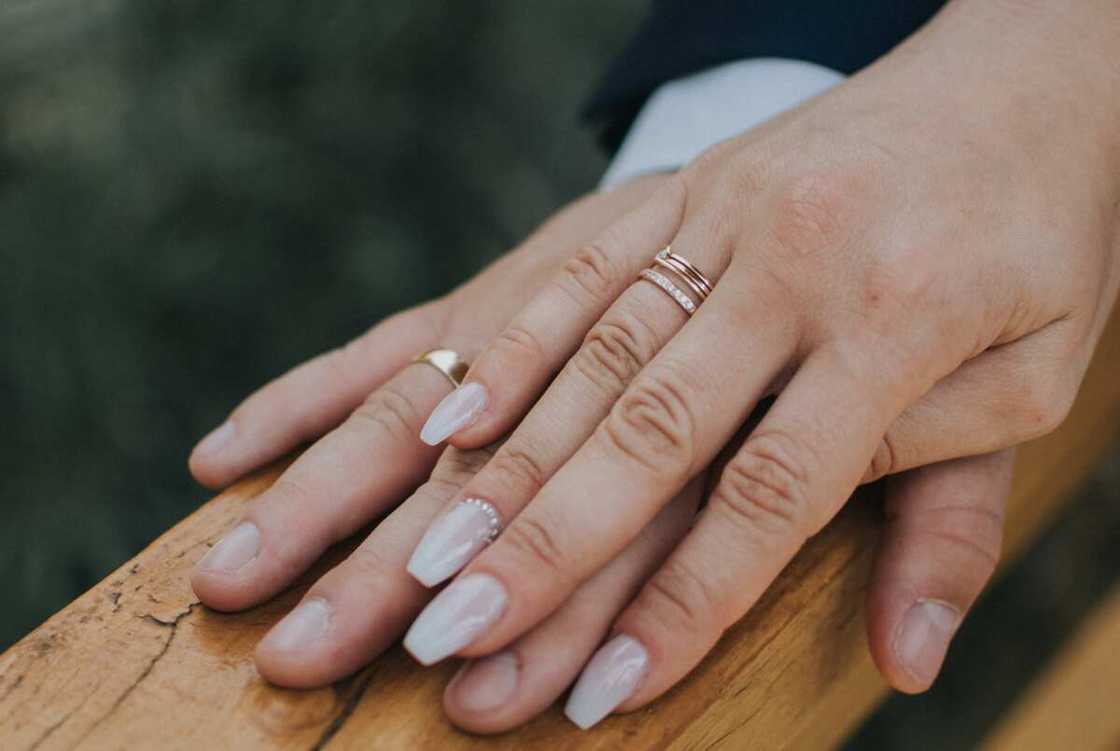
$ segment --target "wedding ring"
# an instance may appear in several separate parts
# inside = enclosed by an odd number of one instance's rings
[[[693,264],[682,256],[673,252],[670,245],[657,254],[656,262],[674,271],[690,284],[699,288],[698,294],[704,299],[713,292],[714,286],[706,276]]]
[[[455,351],[448,349],[434,349],[414,357],[413,363],[421,363],[429,365],[437,370],[447,378],[454,388],[459,388],[469,368],[469,364]]]
[[[641,278],[646,280],[654,284],[665,292],[690,316],[696,312],[697,308],[697,304],[668,278],[664,275],[652,269],[646,269],[640,273]]]
[[[713,291],[714,285],[699,269],[684,257],[671,251],[671,247],[666,247],[656,255],[652,266],[641,273],[641,278],[652,283],[667,294],[690,316],[694,314],[699,306]],[[682,282],[695,296],[695,300],[678,286],[674,278]],[[660,272],[658,268],[671,272],[672,277]]]

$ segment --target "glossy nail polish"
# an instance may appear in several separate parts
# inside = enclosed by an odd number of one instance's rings
[[[412,625],[404,640],[404,647],[422,664],[431,665],[455,653],[470,643],[502,614],[508,598],[505,589],[497,579],[486,574],[471,574],[454,582],[433,599]]]
[[[934,600],[918,600],[906,613],[895,638],[894,649],[898,658],[915,679],[925,682],[932,682],[938,673],[949,644],[961,620],[960,612],[946,603]]]
[[[492,540],[496,538],[501,528],[500,518],[495,508],[489,503],[480,499],[468,499],[457,504],[449,511],[436,519],[429,528],[411,556],[407,569],[414,577],[426,586],[431,587],[441,583],[455,574]]]
[[[587,729],[599,722],[633,694],[648,668],[648,653],[639,641],[627,635],[618,635],[598,650],[585,668],[574,687],[565,708],[565,715],[580,728]]]
[[[423,427],[420,436],[421,440],[428,445],[435,446],[441,443],[449,437],[475,422],[488,403],[488,392],[481,383],[467,383],[458,388],[442,400],[433,411]]]
[[[258,555],[260,546],[260,534],[256,526],[249,522],[243,522],[231,531],[198,562],[197,569],[225,573],[233,573],[241,569]]]
[[[307,600],[294,609],[272,629],[261,643],[263,649],[287,652],[301,651],[308,648],[326,632],[331,613],[330,605],[323,599],[316,598]]]

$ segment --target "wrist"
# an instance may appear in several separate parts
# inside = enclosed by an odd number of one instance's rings
[[[1070,165],[1085,169],[1088,179],[1098,178],[1115,189],[1120,187],[1120,76],[1115,50],[1120,48],[1120,4],[1106,0],[953,0],[924,28],[867,72],[874,74],[901,74],[915,95],[940,109],[940,120],[948,119],[967,130],[974,142],[1033,156],[1052,155]]]

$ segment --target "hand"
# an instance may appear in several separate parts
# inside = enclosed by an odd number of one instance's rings
[[[246,516],[196,567],[191,582],[202,603],[223,611],[253,607],[288,585],[330,546],[396,507],[345,561],[316,582],[300,603],[259,645],[256,658],[261,674],[275,683],[300,687],[322,685],[356,671],[397,639],[431,595],[405,571],[409,555],[429,523],[493,453],[493,449],[440,452],[417,439],[423,417],[450,388],[441,374],[426,366],[409,364],[417,352],[449,346],[470,357],[492,338],[532,294],[604,226],[646,199],[666,178],[654,177],[578,201],[548,222],[514,252],[447,297],[388,319],[354,342],[302,365],[250,397],[191,455],[191,471],[206,484],[218,487],[312,439],[320,439],[288,468],[273,487],[254,500]],[[503,730],[524,721],[551,704],[566,689],[603,638],[611,622],[690,526],[698,503],[701,480],[680,494],[611,565],[583,584],[567,604],[502,655],[465,667],[449,685],[446,702],[449,715],[458,723],[479,731]],[[396,505],[430,472],[432,477],[403,503]]]
[[[1116,42],[1120,10],[1104,2],[1010,16],[1008,6],[958,2],[890,57],[807,106],[709,152],[641,207],[609,227],[521,312],[475,363],[462,390],[433,413],[423,435],[466,448],[486,443],[521,421],[516,433],[462,493],[491,502],[510,524],[496,543],[480,553],[418,619],[405,643],[424,663],[455,653],[473,657],[500,650],[550,613],[577,586],[615,556],[680,488],[708,464],[762,397],[780,391],[777,401],[725,468],[697,525],[614,625],[616,636],[591,663],[575,693],[586,696],[611,661],[625,660],[635,680],[598,707],[632,709],[647,703],[685,675],[733,622],[741,617],[805,541],[833,516],[860,480],[1010,446],[1050,430],[1064,418],[1116,296],[1118,167],[1116,72],[1105,54]],[[935,581],[895,602],[900,644],[918,643],[917,658],[889,677],[904,690],[924,689],[976,588],[961,581]],[[669,241],[718,283],[692,320],[658,288],[633,279]],[[989,528],[991,507],[948,503],[922,521],[930,537]],[[488,613],[460,631],[462,612],[476,608]],[[429,635],[454,627],[461,639],[434,643]],[[993,555],[992,534],[984,531],[983,558]]]

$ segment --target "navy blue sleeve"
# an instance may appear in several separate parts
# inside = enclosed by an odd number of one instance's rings
[[[944,4],[942,0],[695,0],[654,0],[652,11],[633,40],[611,65],[585,109],[585,119],[601,127],[604,145],[613,150],[617,146],[646,99],[660,84],[721,63],[752,57],[780,57],[810,61],[850,74],[872,63],[920,27]]]

